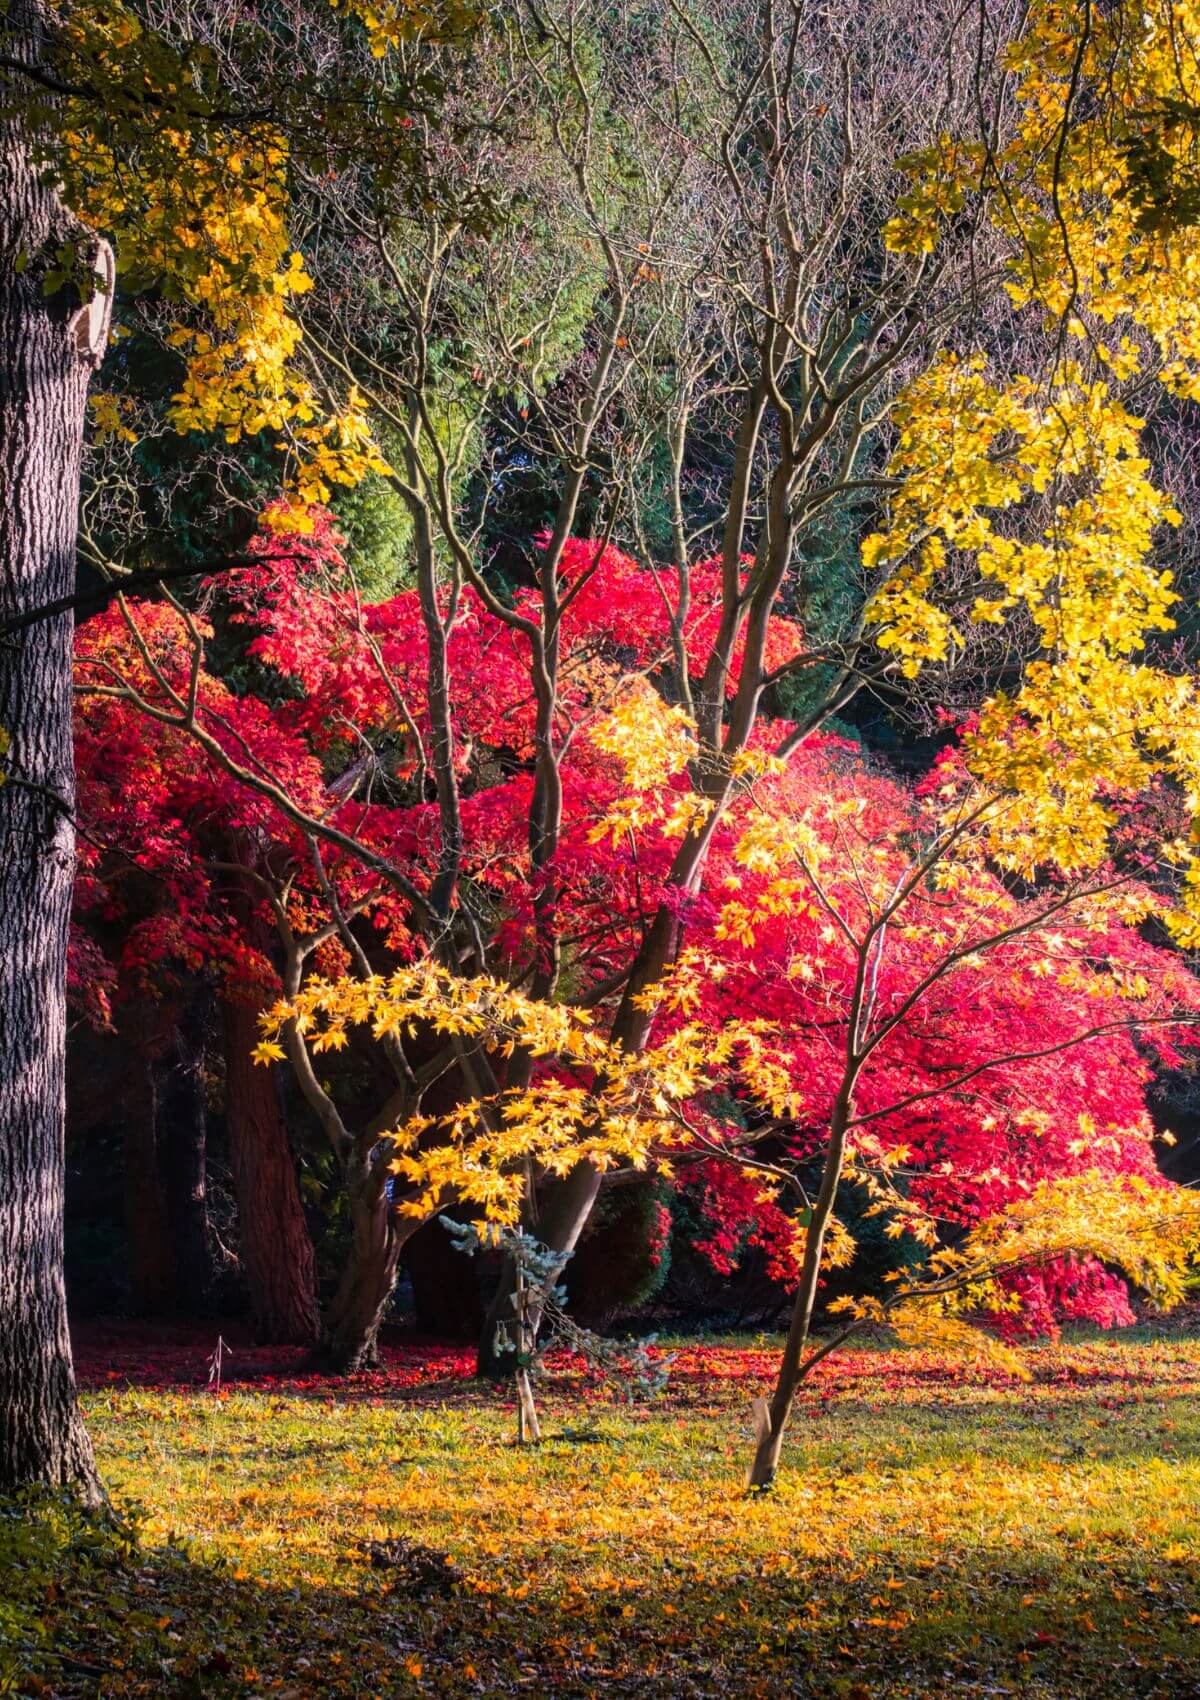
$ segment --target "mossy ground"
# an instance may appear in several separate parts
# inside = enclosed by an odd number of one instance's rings
[[[514,1413],[495,1392],[467,1381],[463,1354],[399,1349],[379,1376],[323,1382],[278,1359],[241,1355],[246,1375],[217,1396],[179,1371],[187,1351],[164,1355],[162,1385],[125,1386],[119,1361],[86,1394],[87,1415],[114,1503],[144,1510],[134,1552],[60,1512],[0,1523],[0,1563],[5,1570],[0,1691],[39,1695],[360,1697],[394,1695],[964,1696],[1200,1696],[1200,1340],[1132,1334],[1030,1351],[1030,1385],[909,1354],[860,1352],[832,1360],[803,1396],[776,1491],[753,1499],[741,1489],[749,1438],[748,1401],[770,1372],[771,1347],[687,1346],[665,1397],[650,1409],[626,1410],[566,1372],[542,1388],[545,1442],[537,1451],[513,1446]],[[462,1577],[450,1587],[409,1548],[389,1564],[394,1537],[447,1555]],[[152,1382],[152,1348],[130,1365],[133,1380]]]

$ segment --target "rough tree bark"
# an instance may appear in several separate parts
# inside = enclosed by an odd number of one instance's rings
[[[248,1286],[256,1336],[265,1343],[315,1343],[319,1330],[314,1253],[301,1202],[280,1101],[277,1070],[253,1064],[251,1053],[259,1038],[255,1008],[243,999],[224,998],[221,1005],[224,1040],[226,1118],[240,1227],[240,1259]]]
[[[77,1406],[63,1278],[63,1231],[67,932],[74,870],[71,617],[65,616],[34,624],[0,645],[0,723],[9,738],[6,781],[0,788],[0,1313],[0,1490],[31,1482],[72,1486],[92,1501],[102,1496],[90,1443]],[[69,246],[112,278],[111,252],[69,214],[52,187],[40,180],[25,125],[16,117],[0,118],[0,618],[9,619],[71,593],[74,583],[80,465],[88,381],[107,344],[109,294],[81,307],[74,290],[44,294],[43,277],[57,250]],[[23,58],[35,56],[40,7],[20,0],[10,9],[3,45]]]

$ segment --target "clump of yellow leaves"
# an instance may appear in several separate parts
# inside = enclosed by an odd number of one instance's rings
[[[374,4],[369,0],[329,0],[332,8],[356,19],[366,31],[371,52],[374,57],[381,58],[428,23],[431,9],[419,0],[381,0]]]
[[[1008,292],[1017,306],[1034,305],[1078,336],[1087,332],[1092,350],[1121,378],[1141,370],[1146,350],[1126,331],[1105,334],[1123,321],[1148,333],[1161,364],[1160,378],[1177,394],[1200,398],[1200,11],[1195,0],[1118,0],[1102,9],[1062,0],[1034,0],[1004,58],[1013,82],[1015,125],[999,147],[947,134],[901,162],[913,185],[882,232],[888,249],[901,254],[931,253],[947,236],[953,219],[973,197],[986,196],[989,216],[1009,241]]]
[[[316,1053],[345,1049],[353,1027],[367,1028],[375,1040],[425,1038],[455,1051],[465,1047],[499,1068],[519,1052],[545,1065],[528,1086],[496,1089],[465,1100],[445,1116],[414,1112],[384,1136],[392,1146],[391,1167],[406,1185],[396,1205],[402,1214],[421,1219],[454,1202],[468,1202],[498,1226],[518,1223],[530,1166],[561,1176],[583,1161],[603,1171],[618,1165],[669,1169],[670,1154],[693,1137],[680,1108],[732,1071],[780,1110],[795,1107],[795,1094],[758,1023],[732,1024],[717,1037],[703,1026],[684,1023],[660,1044],[633,1055],[598,1033],[585,1011],[539,1001],[489,977],[461,978],[427,961],[382,977],[312,982],[294,997],[277,1003],[262,1019],[263,1038],[253,1054],[260,1064],[283,1059],[289,1028]]]
[[[1101,10],[1042,0],[1007,59],[1017,77],[1019,127],[1000,165],[1007,187],[995,214],[1014,239],[1012,298],[1019,304],[1035,303],[1054,316],[1092,317],[1103,326],[1130,319],[1152,336],[1168,386],[1178,394],[1200,400],[1200,230],[1196,172],[1200,142],[1200,10],[1193,0],[1126,0]],[[1140,359],[1133,341],[1120,337],[1115,348],[1101,338],[1100,353],[1115,369],[1136,370]]]
[[[957,1251],[936,1254],[942,1269],[951,1277],[956,1266],[967,1273],[982,1267],[996,1273],[1070,1257],[1089,1257],[1118,1269],[1158,1308],[1169,1309],[1183,1300],[1189,1289],[1200,1244],[1200,1196],[1185,1188],[1156,1183],[1134,1174],[1114,1179],[1095,1171],[1043,1182],[1028,1199],[1010,1203],[1003,1212],[980,1221]]]
[[[678,788],[673,782],[686,773],[697,749],[694,727],[683,709],[667,704],[645,678],[638,676],[626,682],[613,708],[591,729],[590,738],[595,747],[621,764],[626,782],[590,833],[591,842],[619,842],[653,824],[669,834],[682,833],[708,813],[712,805],[689,788]]]
[[[59,170],[70,202],[95,229],[113,235],[121,273],[139,288],[151,283],[186,308],[166,340],[186,359],[184,378],[167,415],[178,430],[221,433],[229,443],[270,432],[288,460],[287,496],[295,526],[307,505],[328,501],[335,486],[355,484],[369,472],[389,470],[372,438],[361,397],[352,391],[337,408],[323,403],[298,363],[302,334],[295,303],[314,286],[289,231],[291,153],[282,122],[253,114],[227,126],[219,116],[223,94],[198,78],[197,67],[126,6],[86,2],[63,9],[61,46],[69,70],[86,93],[66,99],[56,120]],[[367,7],[354,3],[345,8],[368,29],[372,50],[379,54],[425,16],[415,5]],[[101,437],[121,435],[127,427],[102,400],[96,422]],[[159,115],[154,124],[142,121],[146,109]]]
[[[831,1308],[861,1323],[885,1325],[907,1343],[941,1351],[988,1357],[1021,1376],[1028,1376],[1018,1355],[971,1323],[974,1316],[1017,1311],[1020,1299],[1004,1283],[1006,1277],[1063,1260],[1093,1259],[1124,1274],[1160,1310],[1179,1304],[1194,1284],[1200,1251],[1200,1196],[1184,1188],[1156,1184],[1139,1176],[1111,1177],[1094,1171],[1043,1182],[1026,1198],[977,1223],[959,1245],[933,1251],[919,1282],[895,1273],[896,1290],[886,1298],[840,1299]]]
[[[1113,399],[1105,383],[1086,383],[1077,367],[1066,366],[1052,388],[1022,376],[1006,383],[990,380],[982,355],[965,361],[948,354],[910,387],[896,414],[900,432],[890,468],[901,482],[891,505],[888,529],[865,539],[864,564],[889,571],[869,606],[881,647],[895,652],[909,677],[926,661],[944,661],[957,633],[930,594],[951,550],[973,556],[984,587],[971,609],[972,620],[996,623],[1018,608],[1029,612],[1046,651],[1070,657],[1076,669],[1140,651],[1149,633],[1172,629],[1171,607],[1178,599],[1170,577],[1148,559],[1157,527],[1180,521],[1174,505],[1152,484],[1139,436],[1142,424]],[[1001,526],[1001,516],[1050,491],[1056,500],[1033,535],[1024,538]]]
[[[137,435],[128,422],[131,406],[127,399],[108,392],[99,392],[88,398],[93,424],[93,439],[99,445],[110,441],[132,443],[137,442]]]
[[[1026,665],[1019,690],[995,694],[983,707],[965,744],[968,765],[983,794],[1006,800],[989,817],[990,849],[1003,864],[1029,876],[1047,862],[1072,873],[1098,866],[1109,852],[1113,793],[1135,794],[1159,776],[1179,784],[1194,812],[1200,805],[1200,702],[1193,677],[1169,673],[1144,658],[1149,637],[1173,629],[1178,593],[1151,557],[1156,531],[1179,520],[1172,502],[1153,485],[1139,438],[1142,423],[1115,401],[1105,383],[1086,382],[1077,367],[1067,366],[1049,389],[1027,378],[992,381],[983,360],[946,357],[911,386],[898,413],[900,432],[891,467],[900,482],[886,528],[865,540],[863,561],[887,574],[869,604],[881,648],[895,652],[905,675],[948,658],[961,635],[937,601],[943,570],[951,557],[971,564],[981,586],[969,614],[976,623],[998,623],[1018,613],[1037,635],[1037,652]],[[1186,902],[1170,923],[1183,944],[1200,939],[1195,901]],[[1183,847],[1184,887],[1193,898],[1200,888],[1192,850]]]

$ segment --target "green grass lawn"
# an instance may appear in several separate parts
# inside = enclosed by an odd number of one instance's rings
[[[1030,1351],[1031,1385],[905,1353],[853,1353],[832,1361],[802,1398],[775,1493],[752,1499],[741,1488],[749,1441],[748,1398],[760,1388],[772,1354],[724,1346],[687,1349],[658,1404],[630,1412],[564,1373],[543,1386],[545,1444],[517,1450],[512,1409],[446,1366],[329,1384],[284,1375],[216,1397],[201,1388],[93,1387],[85,1400],[103,1471],[117,1505],[142,1507],[141,1545],[127,1556],[64,1517],[29,1525],[0,1524],[0,1560],[12,1581],[0,1615],[8,1691],[27,1694],[206,1696],[544,1695],[1085,1696],[1200,1696],[1200,1341],[1129,1336]]]

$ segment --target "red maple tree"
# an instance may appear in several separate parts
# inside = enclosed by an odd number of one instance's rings
[[[845,1041],[865,960],[870,983],[870,1061],[858,1074],[849,1136],[857,1163],[952,1236],[1054,1177],[1088,1172],[1156,1176],[1146,1096],[1156,1059],[1175,1061],[1196,988],[1177,958],[1064,884],[1017,897],[979,857],[952,892],[913,874],[936,830],[928,803],[841,739],[759,720],[746,745],[750,758],[783,748],[786,763],[755,762],[708,832],[704,883],[678,884],[676,809],[692,790],[686,763],[648,783],[610,734],[614,710],[637,687],[659,702],[686,693],[711,648],[723,601],[718,563],[693,565],[683,598],[677,573],[648,570],[614,547],[572,539],[560,553],[554,642],[553,763],[546,764],[544,589],[518,590],[501,618],[468,584],[439,600],[416,588],[366,606],[349,579],[331,518],[318,510],[304,537],[262,532],[253,566],[205,584],[195,613],[174,602],[115,605],[80,628],[78,644],[81,851],[76,903],[93,995],[201,968],[254,1007],[317,976],[364,975],[445,947],[452,922],[476,968],[611,1017],[664,913],[675,923],[674,973],[694,962],[688,1008],[660,1007],[654,1032],[686,1020],[714,1033],[750,1012],[770,1033],[772,1056],[793,1087],[786,1112],[731,1100],[693,1105],[695,1141],[681,1172],[712,1225],[700,1245],[725,1270],[747,1237],[766,1247],[773,1275],[795,1281],[795,1235],[844,1082]],[[289,1051],[301,1085],[340,1162],[356,1220],[356,1243],[325,1337],[343,1364],[367,1358],[404,1238],[381,1169],[390,1116],[439,1048],[424,1034],[367,1106],[339,1107],[298,1040]],[[1023,1309],[1005,1327],[1050,1329],[1065,1315],[1112,1323],[1130,1319],[1125,1284],[1095,1263],[1066,1260],[1012,1276]],[[755,867],[745,836],[762,819],[803,824],[828,854],[819,871],[794,868],[782,902],[779,863]],[[804,654],[796,623],[770,618],[762,663],[769,673]],[[237,689],[210,665],[214,623],[244,640]],[[444,1106],[479,1091],[461,1062],[435,1069],[427,1089]],[[500,1072],[499,1089],[554,1065],[524,1058]],[[904,896],[880,926],[880,884]]]

